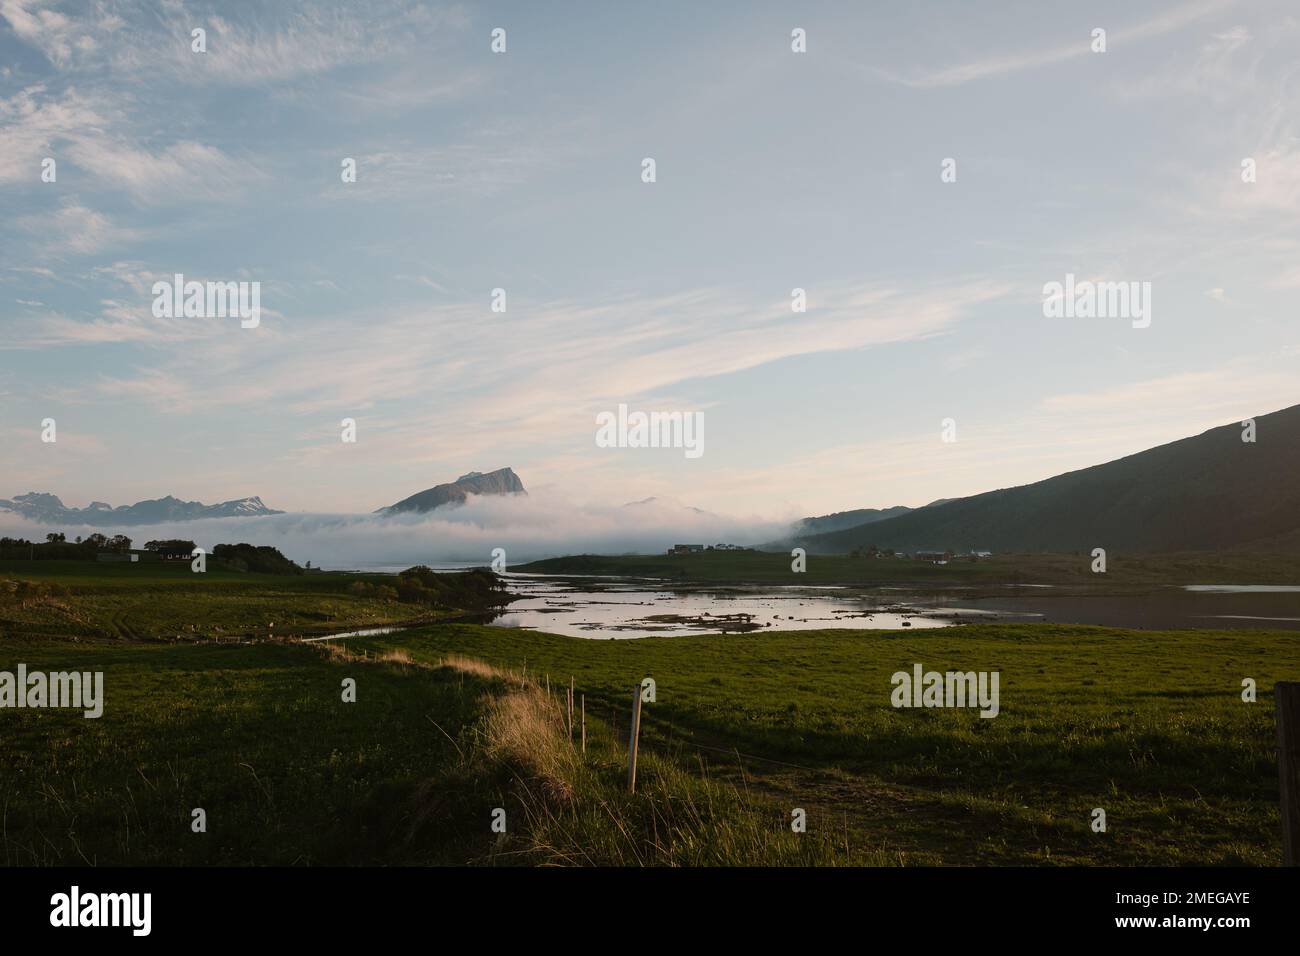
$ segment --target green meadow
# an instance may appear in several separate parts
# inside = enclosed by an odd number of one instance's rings
[[[186,569],[32,563],[0,569],[0,579],[27,582],[0,599],[0,669],[104,671],[104,716],[89,720],[73,710],[0,709],[0,859],[7,865],[113,864],[1122,865],[1278,865],[1281,852],[1272,686],[1300,676],[1294,632],[1154,631],[1043,624],[982,624],[930,630],[838,630],[593,640],[455,622],[455,609],[403,604],[350,585],[383,583],[384,576],[213,574],[197,581]],[[997,671],[1001,713],[987,720],[974,709],[895,709],[891,676],[918,663],[927,671]],[[637,793],[626,789],[627,735],[633,688],[649,677],[657,699],[644,705]],[[299,633],[403,621],[418,623],[387,635],[308,644]],[[588,749],[568,726],[561,693],[571,679],[586,710]],[[206,810],[207,832],[192,832],[193,809]],[[1256,703],[1241,700],[1247,677],[1259,688]],[[497,808],[509,819],[504,835],[490,828]],[[807,832],[790,830],[795,809],[806,814]],[[355,703],[341,697],[345,679],[356,681]],[[1097,808],[1105,811],[1105,833],[1091,827]]]
[[[0,582],[20,580],[48,586],[49,591],[25,602],[8,599],[0,589],[0,633],[89,638],[108,635],[129,639],[166,638],[174,639],[267,637],[277,634],[314,635],[361,627],[401,623],[437,616],[426,607],[359,596],[347,591],[354,582],[381,583],[393,580],[389,575],[328,573],[293,575],[268,575],[237,572],[212,563],[204,574],[192,573],[189,562],[104,563],[80,561],[32,561],[0,560]]]
[[[625,640],[590,640],[470,625],[439,625],[348,643],[355,648],[399,647],[419,660],[457,653],[529,672],[554,685],[572,680],[587,697],[588,711],[626,730],[633,687],[646,676],[655,679],[657,701],[645,707],[643,746],[684,766],[697,765],[787,809],[805,808],[812,828],[836,832],[900,862],[1006,864],[1277,864],[1280,860],[1280,826],[1271,687],[1276,680],[1300,678],[1293,633],[1210,631],[1158,632],[1061,625],[983,625],[921,631],[817,631]],[[970,710],[893,708],[891,675],[918,663],[928,670],[999,671],[1001,713],[989,720]],[[1094,833],[1090,825],[1095,808],[1106,811],[1107,832]],[[1259,700],[1242,702],[1244,678],[1256,680]]]
[[[398,653],[380,659],[298,642],[136,644],[17,641],[4,649],[34,670],[103,670],[105,677],[105,714],[93,721],[72,710],[6,710],[0,754],[0,861],[9,866],[224,865],[831,864],[842,861],[823,834],[802,838],[786,830],[776,809],[655,754],[646,753],[637,794],[625,792],[625,751],[594,714],[587,722],[587,751],[565,731],[561,709],[536,685],[469,662],[454,666],[425,667]],[[355,701],[343,701],[343,681],[355,681]],[[495,811],[505,811],[503,834],[492,830]],[[204,810],[204,832],[195,832],[195,809]],[[859,850],[854,861],[880,862]]]
[[[390,818],[387,796],[407,793],[453,749],[428,718],[457,727],[471,716],[474,697],[421,671],[381,666],[366,668],[355,706],[341,704],[341,678],[361,675],[306,646],[271,643],[240,645],[83,642],[77,644],[7,643],[4,667],[12,669],[15,657],[31,669],[104,671],[106,704],[103,717],[86,720],[78,710],[3,711],[5,745],[0,753],[0,803],[5,809],[0,856],[7,865],[154,865],[366,863],[403,861],[403,852],[391,842],[400,821]],[[193,809],[207,812],[207,833],[191,832]]]

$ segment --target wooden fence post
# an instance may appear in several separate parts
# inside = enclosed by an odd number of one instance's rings
[[[635,793],[639,732],[641,712],[641,687],[639,683],[635,688],[632,711],[629,744],[629,775],[628,780],[629,792]]]
[[[586,752],[586,735],[585,712],[585,692],[581,696],[581,750],[584,755]]]
[[[1300,682],[1277,682],[1274,687],[1278,756],[1283,853],[1283,866],[1300,866]]]

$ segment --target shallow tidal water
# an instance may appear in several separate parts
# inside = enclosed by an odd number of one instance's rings
[[[902,598],[832,587],[731,586],[723,587],[667,587],[659,582],[629,578],[562,578],[539,575],[506,574],[509,590],[523,596],[486,622],[498,626],[529,628],[578,637],[615,639],[662,635],[743,633],[780,630],[932,628],[950,626],[955,620],[988,618],[987,611],[954,609],[928,610]]]
[[[936,628],[986,621],[1074,623],[1149,629],[1226,628],[1300,629],[1300,587],[1194,585],[1182,588],[1165,588],[1138,595],[1055,593],[1050,586],[1010,587],[1005,595],[988,596],[988,589],[954,587],[939,591],[898,588],[863,589],[831,586],[683,586],[636,578],[554,576],[507,573],[508,588],[521,597],[498,614],[482,620],[496,626],[528,628],[585,638],[620,639],[658,635],[717,634],[783,630]]]

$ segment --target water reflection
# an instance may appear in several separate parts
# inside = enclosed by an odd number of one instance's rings
[[[1037,621],[1152,629],[1211,628],[1231,629],[1252,628],[1300,629],[1300,586],[1195,585],[1155,589],[1146,593],[1106,594],[1041,586],[919,588],[855,588],[843,586],[715,586],[667,585],[660,581],[608,576],[553,576],[507,573],[509,590],[522,596],[501,613],[480,620],[499,626],[529,628],[578,637],[613,639],[657,635],[718,634],[781,630],[934,628],[981,621]]]
[[[530,628],[572,636],[604,638],[632,638],[645,636],[836,628],[881,629],[945,627],[962,617],[961,613],[950,610],[929,612],[895,596],[871,596],[840,587],[785,587],[667,588],[654,582],[635,579],[563,579],[537,575],[507,574],[509,590],[523,596],[489,622],[499,626]],[[983,614],[973,610],[966,613],[972,617]]]

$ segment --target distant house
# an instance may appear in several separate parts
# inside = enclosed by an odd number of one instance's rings
[[[952,551],[916,551],[914,554],[914,559],[935,564],[947,564],[954,556]]]
[[[978,558],[991,557],[993,553],[991,551],[977,550],[973,550],[969,553],[974,557]]]
[[[159,559],[165,561],[188,561],[192,556],[192,551],[186,548],[170,547],[160,547],[157,551]]]
[[[122,562],[137,563],[139,560],[139,555],[134,553],[103,551],[97,552],[97,560],[103,562]]]
[[[684,554],[694,552],[701,552],[705,551],[705,545],[701,544],[676,544],[667,552],[670,554]]]

